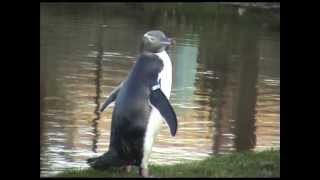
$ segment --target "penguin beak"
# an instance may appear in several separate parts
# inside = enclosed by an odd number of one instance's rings
[[[173,38],[167,38],[161,41],[162,46],[163,45],[167,45],[167,46],[171,45],[175,45],[176,42],[175,41]]]

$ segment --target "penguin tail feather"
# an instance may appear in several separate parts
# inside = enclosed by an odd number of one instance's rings
[[[91,158],[87,159],[87,164],[89,164],[97,160],[99,157],[93,157],[95,158]]]
[[[121,166],[123,163],[123,161],[122,161],[118,158],[116,154],[109,151],[104,154],[98,157],[91,158],[87,159],[87,164],[91,167],[95,169],[103,169],[107,168],[111,166]]]

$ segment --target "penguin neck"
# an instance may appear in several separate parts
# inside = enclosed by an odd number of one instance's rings
[[[163,64],[163,68],[158,77],[160,80],[161,78],[161,89],[168,99],[169,99],[171,93],[172,77],[172,65],[171,60],[169,56],[165,50],[158,53],[154,53],[162,60]]]
[[[165,66],[166,65],[170,65],[168,64],[169,62],[171,67],[171,60],[169,56],[165,50],[162,51],[157,53],[153,53],[155,54],[163,61],[164,65]]]

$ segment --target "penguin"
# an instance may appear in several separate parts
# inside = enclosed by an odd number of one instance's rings
[[[90,158],[86,161],[93,169],[104,169],[113,166],[125,166],[128,171],[131,166],[138,166],[140,175],[144,177],[149,177],[148,162],[156,136],[159,132],[162,122],[165,122],[169,128],[172,136],[176,135],[178,124],[175,112],[169,101],[171,91],[172,79],[172,65],[171,60],[166,51],[174,43],[173,39],[169,38],[161,31],[157,30],[147,32],[143,35],[141,49],[141,53],[138,57],[136,62],[129,74],[127,79],[123,81],[112,91],[103,104],[100,109],[101,112],[112,103],[116,103],[112,112],[111,133],[109,147],[108,151],[99,157]]]

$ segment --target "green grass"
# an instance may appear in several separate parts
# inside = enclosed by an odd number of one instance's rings
[[[201,161],[189,161],[184,163],[173,165],[149,165],[149,173],[156,177],[280,177],[280,150],[267,150],[269,151],[257,152],[252,152],[236,153],[225,155],[216,155]],[[126,173],[125,171],[118,168],[112,168],[102,171],[94,170],[90,168],[88,169],[76,169],[68,170],[56,176],[59,177],[139,177],[137,168],[132,168],[131,173]]]

